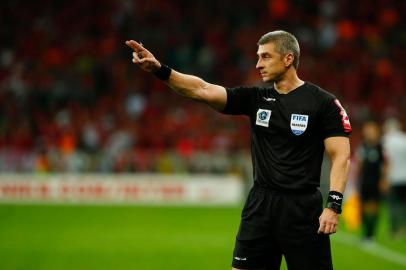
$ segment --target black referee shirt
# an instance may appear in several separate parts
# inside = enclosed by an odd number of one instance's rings
[[[251,145],[254,179],[255,184],[272,190],[289,191],[311,190],[319,187],[321,167],[324,151],[324,139],[333,136],[348,136],[351,132],[351,127],[347,114],[339,102],[333,95],[313,84],[307,82],[287,94],[280,94],[273,88],[243,87],[227,88],[227,104],[222,113],[236,115],[246,115],[250,118],[251,128]]]

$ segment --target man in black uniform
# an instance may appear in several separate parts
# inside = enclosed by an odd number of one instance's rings
[[[268,88],[248,87],[228,88],[208,83],[197,77],[180,73],[160,63],[151,53],[138,43],[132,40],[125,43],[134,50],[132,61],[146,71],[153,73],[179,94],[206,103],[222,113],[248,116],[251,124],[252,140],[252,157],[254,172],[254,185],[250,192],[242,213],[240,228],[237,235],[232,264],[233,269],[279,269],[284,255],[289,269],[332,269],[329,235],[336,232],[341,206],[342,199],[348,175],[350,149],[348,136],[351,131],[348,116],[338,100],[331,94],[311,83],[300,80],[297,75],[300,51],[298,42],[292,34],[284,31],[273,31],[262,36],[258,43],[258,61],[256,66],[265,82],[274,83]],[[324,149],[333,161],[330,176],[330,190],[326,207],[322,210],[322,198],[319,191],[320,173]]]
[[[379,205],[381,197],[381,193],[387,189],[386,172],[387,166],[382,147],[381,140],[380,128],[377,122],[370,120],[363,124],[362,130],[363,136],[363,143],[358,147],[356,155],[358,166],[358,174],[357,176],[359,192],[361,200],[362,223],[363,229],[363,236],[366,243],[372,241],[375,233],[375,229],[377,225],[378,221]]]

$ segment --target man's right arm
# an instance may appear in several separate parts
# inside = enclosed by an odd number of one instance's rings
[[[221,86],[209,83],[198,77],[181,73],[174,70],[172,70],[169,77],[164,82],[172,89],[179,94],[186,97],[202,102],[206,103],[217,111],[221,111],[225,108],[227,100],[227,93],[225,88]],[[133,63],[137,64],[142,69],[148,72],[153,73],[157,72],[161,67],[160,63],[153,55],[153,54],[146,49],[140,44],[133,40],[126,41],[126,45],[130,47],[134,50],[133,55]]]
[[[221,86],[209,83],[198,77],[181,73],[174,70],[173,69],[169,78],[165,83],[172,89],[179,94],[186,97],[192,98],[192,99],[206,103],[213,108],[218,111],[222,111],[226,104],[227,100],[227,96],[226,89]]]

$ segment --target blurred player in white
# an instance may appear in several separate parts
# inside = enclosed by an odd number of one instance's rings
[[[391,225],[391,231],[393,236],[397,238],[406,237],[406,133],[402,131],[401,123],[396,118],[390,118],[384,122],[384,129],[385,133],[383,143],[385,154],[388,160],[389,199],[389,210]]]

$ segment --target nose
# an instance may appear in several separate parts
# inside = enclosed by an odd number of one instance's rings
[[[263,61],[262,63],[261,59],[258,59],[256,66],[256,69],[260,69],[259,70],[263,68],[264,66],[263,65]]]

